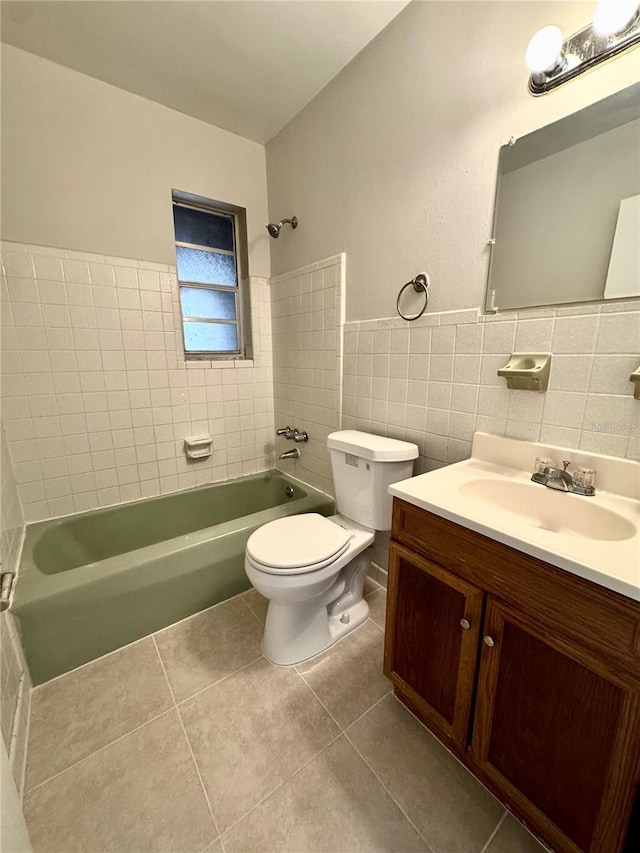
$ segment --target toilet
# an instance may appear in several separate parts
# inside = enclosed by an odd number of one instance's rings
[[[327,440],[331,461],[336,500],[336,514],[327,518],[315,513],[294,515],[266,523],[248,538],[245,557],[245,569],[252,586],[269,601],[262,647],[265,658],[278,665],[293,665],[318,655],[366,620],[370,609],[363,597],[363,586],[370,567],[368,548],[374,541],[375,531],[388,531],[391,527],[392,500],[387,487],[392,483],[410,477],[419,450],[415,444],[353,430],[330,433]]]

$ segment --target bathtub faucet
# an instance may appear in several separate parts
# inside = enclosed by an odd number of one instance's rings
[[[299,448],[295,447],[294,448],[283,453],[279,455],[279,460],[292,458],[296,459],[300,458],[300,452]]]

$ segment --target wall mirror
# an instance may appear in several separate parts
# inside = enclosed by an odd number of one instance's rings
[[[500,151],[490,266],[485,310],[490,311],[640,296],[640,84],[635,84],[578,112],[503,146]]]

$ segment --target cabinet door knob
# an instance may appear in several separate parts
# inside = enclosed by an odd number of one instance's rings
[[[462,618],[461,620],[460,618],[460,623],[461,627],[465,630],[469,630],[470,628],[470,622],[466,618]]]
[[[492,637],[488,635],[484,636],[483,641],[487,647],[494,647],[495,643]]]

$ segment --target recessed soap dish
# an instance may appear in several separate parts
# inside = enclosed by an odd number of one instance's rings
[[[213,438],[209,435],[204,435],[200,436],[194,436],[185,438],[184,443],[185,454],[188,459],[196,460],[210,457],[212,452],[212,444]]]
[[[630,382],[632,382],[634,386],[634,398],[640,400],[640,365],[630,376]]]
[[[547,390],[549,380],[551,361],[551,353],[513,353],[505,366],[497,371],[498,376],[505,378],[509,389],[543,392]]]

